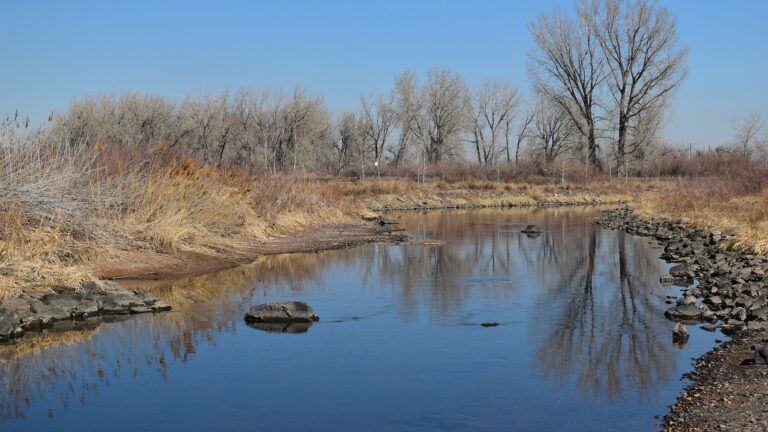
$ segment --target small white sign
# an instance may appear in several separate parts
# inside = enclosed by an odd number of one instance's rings
[[[379,162],[377,161],[375,161],[374,164],[375,167],[378,167],[379,166]]]

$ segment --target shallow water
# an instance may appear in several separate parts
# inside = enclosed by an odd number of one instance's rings
[[[52,332],[0,349],[0,427],[3,431],[136,430],[235,431],[315,430],[332,431],[542,431],[655,430],[685,383],[680,376],[691,367],[691,359],[710,349],[719,335],[692,328],[687,346],[674,347],[671,338],[672,324],[663,318],[665,296],[679,294],[678,288],[661,286],[658,281],[669,266],[657,258],[661,251],[650,241],[592,225],[597,209],[556,209],[451,211],[394,215],[417,239],[445,240],[444,246],[370,245],[342,251],[270,257],[252,265],[172,283],[140,285],[175,306],[173,313],[145,315],[65,333]],[[322,319],[303,333],[274,333],[248,327],[241,318],[252,303],[298,299],[312,305]],[[545,230],[533,238],[519,232],[529,222]],[[498,327],[481,327],[486,320],[500,323]]]

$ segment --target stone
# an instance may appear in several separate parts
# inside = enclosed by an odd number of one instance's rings
[[[679,264],[669,269],[669,274],[676,278],[689,279],[693,279],[693,274],[689,268],[687,264]]]
[[[703,300],[703,304],[704,303],[712,307],[712,309],[718,309],[721,307],[723,303],[722,299],[718,296],[711,296]]]
[[[320,320],[313,309],[305,303],[296,301],[287,301],[285,302],[278,302],[266,303],[251,307],[244,317],[246,322],[270,322],[274,323],[287,322],[301,322],[308,323]]]
[[[735,307],[731,312],[730,316],[742,322],[747,320],[747,310],[742,307]]]
[[[665,317],[672,320],[696,320],[700,318],[701,312],[696,306],[692,304],[686,305],[680,305],[670,308],[665,311]]]
[[[673,334],[673,341],[683,341],[689,339],[689,333],[686,326],[679,322],[674,326],[672,336]]]

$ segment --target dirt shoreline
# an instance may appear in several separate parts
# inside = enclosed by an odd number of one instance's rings
[[[768,430],[768,365],[765,364],[763,355],[757,351],[768,342],[768,332],[764,331],[735,334],[732,339],[706,353],[694,361],[695,369],[684,376],[693,381],[679,397],[664,420],[663,432],[726,431],[755,432]]]

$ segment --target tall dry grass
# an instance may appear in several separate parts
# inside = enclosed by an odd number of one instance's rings
[[[348,218],[349,205],[315,182],[279,177],[259,178],[200,164],[192,160],[180,160],[162,148],[149,152],[100,145],[90,150],[59,147],[47,142],[33,145],[0,147],[0,293],[2,297],[33,291],[43,292],[58,286],[77,287],[84,281],[93,279],[88,270],[91,264],[119,259],[122,253],[171,254],[186,252],[229,257],[242,253],[249,243],[291,233],[315,223],[326,223]]]

